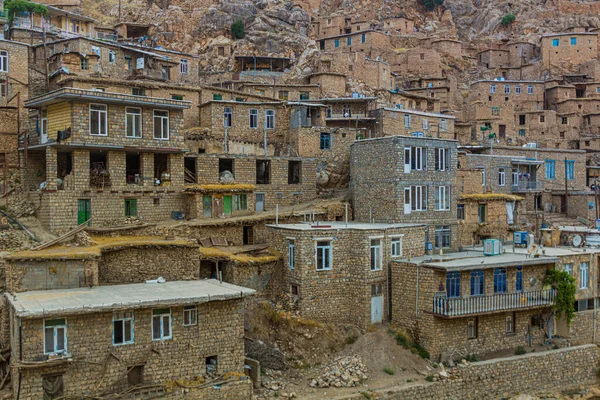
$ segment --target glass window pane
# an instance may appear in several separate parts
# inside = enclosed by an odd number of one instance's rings
[[[113,321],[113,326],[114,344],[122,344],[124,340],[123,335],[123,321],[121,320],[115,320],[117,321]]]
[[[153,316],[152,326],[153,332],[153,339],[159,339],[161,338],[160,325],[161,321],[161,317],[159,316]]]
[[[132,340],[132,321],[130,320],[125,320],[124,323],[124,342],[131,342]]]
[[[170,317],[169,315],[165,315],[164,317],[163,315],[163,337],[170,337]]]
[[[57,327],[56,330],[56,350],[59,351],[65,350],[65,330],[67,330],[63,327]]]
[[[45,353],[50,353],[54,352],[54,329],[50,327],[49,328],[45,328]]]

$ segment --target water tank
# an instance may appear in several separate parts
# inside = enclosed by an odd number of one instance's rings
[[[484,253],[484,255],[489,256],[497,255],[501,254],[502,249],[502,245],[500,240],[496,239],[487,239],[483,241]]]

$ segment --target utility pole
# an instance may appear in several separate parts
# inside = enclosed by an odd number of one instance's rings
[[[565,198],[565,205],[564,209],[565,217],[568,213],[568,182],[567,178],[568,174],[567,159],[565,156],[564,161],[564,175],[565,191],[565,195],[564,200]]]

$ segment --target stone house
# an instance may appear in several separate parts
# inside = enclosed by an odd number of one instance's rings
[[[480,251],[465,251],[446,255],[418,257],[391,261],[392,323],[405,329],[431,354],[432,359],[461,359],[467,354],[479,355],[526,345],[544,343],[549,323],[552,319],[551,308],[556,294],[554,290],[543,287],[543,280],[546,270],[554,268],[557,258],[549,256],[530,258],[523,254],[504,253],[487,257]]]
[[[325,98],[338,97],[343,97],[347,95],[346,84],[346,78],[345,74],[334,72],[332,70],[331,62],[326,61],[322,61],[319,67],[319,72],[310,75],[309,78],[310,84],[318,84],[321,90],[321,97]]]
[[[422,223],[427,225],[427,241],[437,248],[455,248],[457,244],[457,215],[456,200],[459,193],[454,187],[457,168],[457,141],[434,138],[400,136],[395,136],[362,140],[353,142],[351,150],[350,173],[353,209],[355,221],[371,221],[393,223]]]
[[[71,88],[64,88],[29,100],[25,105],[38,113],[39,131],[29,130],[29,147],[20,149],[29,156],[23,159],[22,172],[24,187],[32,193],[41,189],[39,217],[43,225],[54,232],[64,231],[89,220],[93,216],[93,224],[99,225],[129,217],[137,217],[152,221],[170,218],[171,212],[184,209],[181,193],[184,182],[184,139],[181,131],[183,123],[183,110],[189,107],[189,102],[171,99],[146,97]]]
[[[425,96],[420,94],[402,89],[396,88],[396,89],[388,91],[383,94],[384,99],[389,103],[389,106],[401,109],[406,109],[438,113],[440,112],[440,100],[435,98],[429,92],[429,96]],[[382,105],[386,105],[384,101],[380,101]]]
[[[363,19],[359,19],[355,16],[329,16],[321,18],[312,18],[311,23],[312,32],[316,39],[339,35],[348,34],[357,31],[365,30],[370,28],[370,23]]]
[[[431,48],[435,51],[444,56],[459,59],[462,57],[462,42],[458,40],[450,38],[438,38],[433,40],[429,40]]]
[[[493,49],[489,48],[481,51],[477,53],[478,64],[488,69],[494,69],[499,68],[506,67],[510,66],[510,54],[509,50],[503,49]]]
[[[0,153],[7,153],[7,158],[11,167],[16,167],[18,164],[18,127],[17,121],[18,119],[17,112],[22,121],[26,121],[28,112],[22,106],[29,97],[29,76],[28,59],[29,47],[27,44],[0,39],[0,121],[2,128],[0,128]]]
[[[394,80],[389,62],[388,62],[378,55],[374,56],[361,51],[348,50],[346,51],[334,51],[322,52],[318,60],[317,69],[320,71],[324,71],[340,73],[352,77],[353,81],[363,83],[372,90],[390,90],[394,88]]]
[[[509,50],[509,66],[514,67],[521,67],[530,64],[535,60],[539,59],[540,55],[540,47],[535,43],[519,40],[514,40],[505,44],[505,49]]]
[[[414,33],[414,20],[406,17],[388,17],[382,19],[383,25],[382,29],[387,33],[398,34],[410,34]]]
[[[320,50],[325,51],[358,51],[367,53],[369,57],[373,57],[372,52],[382,50],[384,54],[391,49],[390,36],[383,32],[368,29],[361,31],[350,33],[325,37],[317,40]]]
[[[244,365],[243,316],[244,298],[252,294],[253,290],[212,280],[178,281],[157,284],[140,283],[87,288],[53,290],[50,300],[47,291],[28,291],[18,295],[6,294],[10,307],[10,339],[13,364],[13,390],[26,398],[56,397],[65,395],[78,397],[97,392],[120,392],[136,385],[163,384],[170,380],[230,372],[243,374]],[[241,387],[223,387],[225,394],[231,390],[231,398],[251,398],[251,382]],[[87,362],[72,362],[83,357]],[[37,368],[26,368],[33,364]]]
[[[236,64],[234,70],[233,80],[256,81],[261,81],[267,78],[277,78],[283,76],[284,72],[290,69],[295,59],[287,57],[280,57],[252,54],[250,55],[238,55],[234,56]]]
[[[598,34],[595,32],[567,32],[563,33],[542,34],[541,41],[541,46],[542,70],[552,70],[557,67],[567,68],[571,68],[575,69],[578,65],[598,57]]]
[[[394,72],[401,76],[408,76],[412,77],[425,76],[439,76],[444,77],[445,73],[443,68],[442,57],[437,51],[423,47],[418,47],[414,48],[409,48],[399,54],[397,58],[394,62],[392,68]]]
[[[413,257],[424,254],[424,226],[419,224],[398,224],[342,222],[322,222],[310,224],[289,224],[269,225],[268,243],[283,256],[282,290],[289,296],[295,308],[303,317],[320,321],[354,324],[363,328],[389,319],[388,267],[392,259],[399,257]]]
[[[237,90],[261,96],[266,96],[283,101],[304,101],[313,98],[317,98],[321,97],[321,93],[320,86],[316,84],[275,84],[252,82],[231,82]]]
[[[377,129],[376,136],[379,137],[400,135],[448,139],[455,139],[454,128],[454,123],[455,117],[451,115],[441,114],[433,112],[427,112],[397,107],[395,108],[379,108],[376,112],[378,124]]]
[[[369,137],[374,134],[376,117],[373,113],[377,106],[378,97],[368,97],[360,95],[350,97],[323,98],[311,100],[306,103],[312,104],[325,105],[325,119],[327,127],[357,128],[365,128]]]

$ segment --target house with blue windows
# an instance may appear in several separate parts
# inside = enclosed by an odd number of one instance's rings
[[[541,45],[542,65],[546,66],[551,65],[559,65],[565,62],[575,65],[581,64],[589,60],[597,58],[598,42],[598,36],[597,32],[563,32],[557,33],[544,34],[541,38]]]
[[[466,354],[484,354],[534,344],[540,344],[553,334],[554,319],[551,310],[556,294],[553,288],[544,286],[543,282],[546,271],[555,268],[558,258],[550,255],[530,257],[524,252],[500,251],[500,254],[490,255],[478,250],[474,250],[408,259],[393,260],[391,267],[391,304],[392,324],[403,328],[419,341],[430,353],[433,359],[462,357]]]

